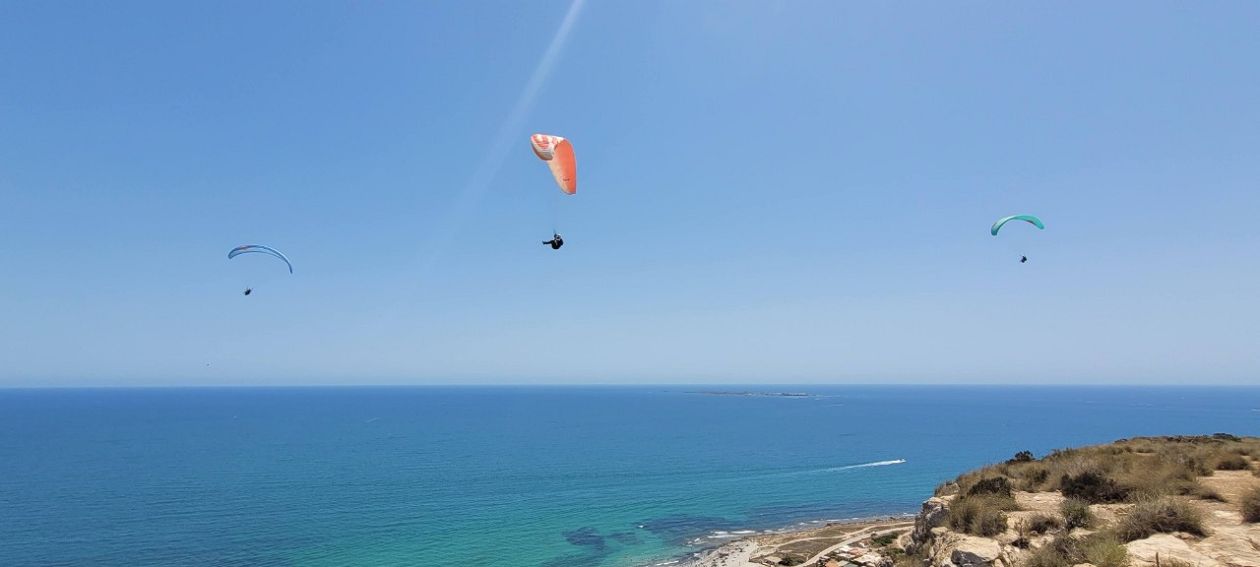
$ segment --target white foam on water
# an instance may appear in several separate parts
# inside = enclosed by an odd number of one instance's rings
[[[821,472],[832,472],[846,470],[865,468],[889,466],[907,463],[906,459],[896,459],[892,460],[878,461],[866,463],[821,469]]]
[[[850,470],[890,466],[902,464],[908,462],[904,459],[896,459],[892,460],[886,460],[834,467],[777,473],[769,476],[791,476],[838,472]]]

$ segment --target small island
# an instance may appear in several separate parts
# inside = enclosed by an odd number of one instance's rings
[[[721,547],[692,562],[693,567],[765,567],[801,565],[831,567],[1260,567],[1260,438],[1218,434],[1207,436],[1146,437],[1120,440],[1110,444],[1055,451],[1040,458],[1025,450],[1006,461],[966,473],[940,485],[915,517],[832,524],[809,530],[760,535]]]
[[[744,391],[690,391],[686,394],[714,396],[760,397],[773,397],[804,398],[815,397],[815,394],[800,392],[766,392]]]

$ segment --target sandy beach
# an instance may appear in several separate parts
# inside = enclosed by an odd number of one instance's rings
[[[790,555],[803,559],[800,565],[813,565],[822,557],[838,552],[854,559],[866,556],[873,560],[870,538],[882,535],[904,533],[913,526],[913,518],[909,516],[825,523],[827,524],[794,530],[764,532],[734,541],[703,553],[700,557],[678,564],[683,567],[765,567],[776,564],[783,557]]]

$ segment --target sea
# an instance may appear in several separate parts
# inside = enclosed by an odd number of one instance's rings
[[[741,535],[829,521],[915,513],[938,484],[962,472],[1028,450],[1036,453],[1142,435],[1231,433],[1260,435],[1260,387],[747,386],[646,386],[638,387],[416,387],[37,389],[0,389],[0,566],[396,566],[631,567],[666,564]]]

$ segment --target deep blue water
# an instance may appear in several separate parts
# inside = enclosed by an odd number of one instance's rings
[[[634,565],[686,552],[687,541],[723,530],[774,528],[804,521],[914,512],[936,484],[956,474],[1027,448],[1035,452],[1138,435],[1214,433],[1260,434],[1260,388],[1000,387],[772,387],[818,394],[810,398],[708,396],[686,393],[706,388],[380,388],[0,390],[0,565],[426,565],[454,561],[546,567]]]

